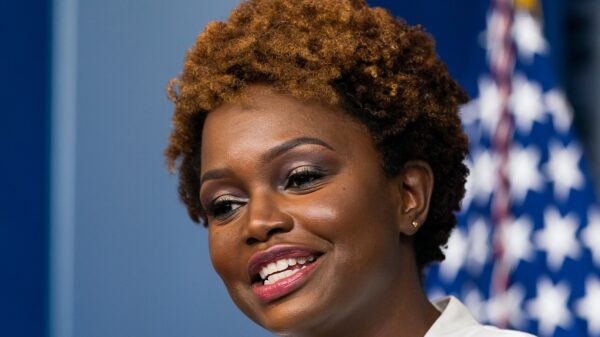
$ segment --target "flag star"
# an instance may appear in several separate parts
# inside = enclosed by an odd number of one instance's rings
[[[567,100],[564,94],[561,90],[556,89],[552,89],[544,95],[544,100],[547,108],[549,112],[553,119],[553,123],[555,128],[559,131],[563,133],[567,132],[570,128],[572,124],[573,118],[573,114],[572,109]]]
[[[600,336],[600,280],[596,277],[589,277],[586,281],[585,292],[585,296],[576,302],[576,310],[578,315],[587,321],[589,334],[592,336]]]
[[[473,287],[466,287],[463,290],[462,296],[465,305],[473,315],[479,322],[484,322],[489,321],[486,308],[487,302],[486,302],[478,289]]]
[[[480,98],[475,98],[460,107],[460,114],[461,122],[463,130],[469,138],[471,145],[480,144],[483,135],[489,137],[489,131],[483,129],[481,122],[480,113]]]
[[[513,88],[509,103],[510,109],[514,115],[516,127],[522,132],[526,134],[530,133],[534,122],[543,122],[546,118],[541,85],[532,81],[528,81],[526,77],[522,75],[515,75],[513,82]]]
[[[545,166],[545,171],[554,185],[554,193],[556,198],[564,201],[571,189],[582,189],[584,182],[584,177],[578,166],[582,156],[582,150],[575,142],[571,142],[568,146],[564,147],[556,142],[549,144],[549,159]]]
[[[480,204],[486,203],[494,190],[495,186],[497,171],[497,164],[491,153],[488,151],[481,151],[472,153],[473,163],[471,173],[470,173],[472,197]]]
[[[457,228],[451,233],[448,243],[448,247],[445,251],[445,259],[440,265],[440,274],[445,281],[449,282],[453,281],[464,263],[466,258],[468,245],[467,244],[468,239],[461,229]]]
[[[584,244],[589,248],[592,253],[593,258],[597,266],[600,266],[600,213],[597,209],[589,212],[588,217],[588,221],[587,225],[581,232],[581,238]]]
[[[544,190],[543,177],[538,168],[541,158],[541,154],[534,146],[530,146],[524,149],[519,146],[515,146],[511,149],[508,170],[509,168],[509,174],[512,198],[519,203],[523,202],[529,190],[540,192]]]
[[[501,95],[495,82],[486,76],[479,79],[479,118],[481,123],[481,127],[491,135],[495,133],[497,125],[500,119],[502,102]]]
[[[498,325],[505,324],[507,321],[512,327],[519,328],[523,328],[526,321],[526,313],[521,309],[525,296],[525,291],[520,284],[513,284],[507,291],[495,295],[490,298],[487,303],[487,313],[490,323]]]
[[[460,110],[459,112],[463,126],[471,126],[475,124],[479,119],[479,99],[475,98],[464,104],[460,106]]]
[[[551,269],[555,271],[559,270],[567,257],[574,259],[578,258],[581,252],[581,248],[576,238],[576,234],[578,227],[578,221],[575,215],[572,213],[562,217],[557,209],[553,207],[548,207],[544,213],[544,228],[535,233],[535,242],[538,247],[546,251],[547,255],[548,264]]]
[[[524,11],[518,11],[515,15],[514,22],[512,28],[512,35],[520,55],[524,61],[531,62],[533,59],[534,54],[542,54],[546,52],[548,48],[548,44],[544,38],[540,24],[532,15]]]
[[[503,18],[504,17],[497,12],[499,11],[493,11],[488,15],[487,20],[486,31],[482,32],[484,34],[482,43],[484,48],[486,49],[486,55],[488,60],[493,63],[491,60],[501,54],[501,51],[503,47],[503,41],[502,37],[505,31],[509,29],[508,25],[509,21]]]
[[[537,297],[527,302],[526,309],[530,316],[539,322],[539,328],[540,336],[552,336],[558,326],[564,329],[568,329],[572,322],[572,317],[567,307],[567,303],[570,291],[566,283],[560,283],[555,286],[549,278],[543,277],[537,282]]]
[[[465,194],[461,202],[461,211],[465,211],[469,209],[474,194],[473,173],[473,165],[470,156],[463,162],[467,167],[469,171],[469,174],[466,179],[465,188]]]
[[[504,256],[511,270],[517,267],[521,260],[532,261],[534,250],[530,239],[533,228],[533,224],[530,218],[524,215],[515,220],[509,221],[500,227],[500,236],[504,250]]]
[[[469,233],[468,242],[469,250],[467,256],[467,260],[470,270],[478,274],[480,273],[488,258],[490,249],[490,231],[491,225],[487,223],[485,219],[479,216],[469,227]]]

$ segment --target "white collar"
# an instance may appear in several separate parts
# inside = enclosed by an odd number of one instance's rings
[[[434,307],[441,312],[441,314],[428,331],[424,337],[433,337],[449,335],[467,327],[481,325],[473,317],[465,306],[456,298],[452,296],[449,296],[433,302]]]

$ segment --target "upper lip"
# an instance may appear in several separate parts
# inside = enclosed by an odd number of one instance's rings
[[[258,275],[259,275],[260,269],[272,262],[274,262],[282,258],[303,257],[320,254],[318,251],[304,246],[294,245],[277,245],[253,254],[249,260],[248,265],[248,272],[251,280],[254,282]]]

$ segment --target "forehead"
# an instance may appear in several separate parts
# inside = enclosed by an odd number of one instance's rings
[[[204,124],[201,153],[203,170],[214,163],[233,158],[242,159],[259,153],[290,139],[301,137],[312,137],[321,139],[341,152],[350,150],[349,146],[372,146],[370,136],[364,126],[353,120],[340,109],[329,107],[313,102],[305,102],[287,95],[275,93],[265,88],[250,89],[240,100],[225,104],[209,113]]]

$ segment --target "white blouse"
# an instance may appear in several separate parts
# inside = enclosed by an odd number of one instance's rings
[[[434,307],[441,312],[440,317],[433,324],[424,337],[535,337],[526,333],[509,330],[505,330],[490,326],[480,324],[475,320],[468,310],[457,298],[450,296],[433,302]]]

